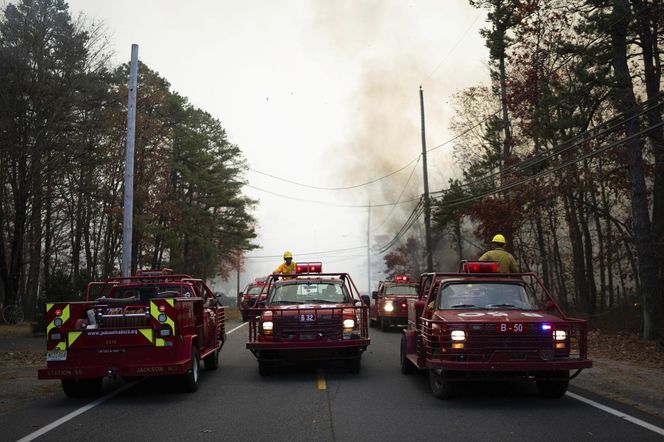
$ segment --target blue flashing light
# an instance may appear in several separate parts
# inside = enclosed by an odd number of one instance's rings
[[[543,331],[548,331],[552,330],[552,325],[550,324],[542,324],[541,327]]]

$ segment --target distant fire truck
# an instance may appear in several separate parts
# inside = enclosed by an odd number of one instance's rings
[[[247,285],[243,291],[238,294],[238,307],[241,313],[242,319],[245,323],[248,319],[250,309],[253,308],[257,301],[265,301],[265,294],[261,295],[259,300],[259,295],[261,294],[262,290],[266,283],[266,278],[256,278],[254,282]]]
[[[380,282],[377,290],[371,294],[374,301],[370,308],[370,325],[380,327],[382,331],[386,331],[390,327],[394,325],[407,325],[408,299],[412,299],[417,298],[419,284],[408,277],[404,275],[397,275],[393,280],[383,281]]]
[[[498,272],[497,262],[463,262],[461,273],[426,273],[420,277],[419,297],[408,301],[408,328],[402,336],[400,356],[402,373],[409,374],[416,370],[428,370],[431,390],[437,398],[446,399],[454,396],[461,382],[479,379],[518,379],[535,381],[540,392],[545,397],[558,398],[565,394],[570,380],[583,369],[592,367],[592,361],[587,358],[587,325],[585,321],[567,318],[537,276],[532,273],[507,274]],[[570,370],[577,371],[570,378]]]
[[[289,361],[316,360],[344,360],[348,370],[353,373],[359,372],[362,354],[369,344],[367,317],[368,296],[361,297],[349,274],[345,273],[322,273],[322,263],[299,263],[295,274],[269,276],[264,291],[267,295],[265,305],[252,311],[249,318],[249,340],[245,346],[257,357],[260,376],[269,375],[276,363]]]
[[[186,392],[198,390],[200,359],[208,370],[217,370],[220,350],[225,340],[224,309],[205,283],[188,275],[174,274],[168,269],[140,271],[134,277],[114,277],[102,282],[92,282],[87,285],[86,302],[59,302],[46,304],[47,344],[47,367],[38,371],[38,379],[60,379],[66,396],[75,397],[98,394],[104,377],[135,377],[176,375]]]

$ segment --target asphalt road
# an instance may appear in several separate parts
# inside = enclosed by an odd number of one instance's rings
[[[116,392],[115,396],[100,401],[67,399],[62,393],[36,399],[27,406],[0,416],[0,440],[18,440],[44,428],[73,412],[80,412],[36,439],[62,442],[91,440],[130,441],[224,440],[235,441],[285,440],[292,441],[364,441],[423,440],[560,440],[644,441],[664,439],[662,435],[568,396],[558,400],[540,398],[534,385],[519,383],[474,383],[465,387],[460,397],[449,401],[438,400],[430,393],[427,375],[401,375],[398,364],[400,333],[371,330],[372,343],[363,358],[361,374],[347,374],[342,365],[328,364],[283,367],[269,377],[259,377],[255,357],[244,347],[248,331],[245,325],[230,335],[222,351],[219,371],[202,372],[199,391],[191,394],[172,392],[168,381],[144,380],[129,386],[121,381],[105,382],[105,393]],[[664,421],[573,388],[573,392],[640,419],[664,431]],[[227,324],[228,331],[238,324]]]

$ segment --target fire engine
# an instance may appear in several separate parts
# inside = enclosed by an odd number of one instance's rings
[[[38,379],[61,379],[63,391],[69,398],[99,394],[104,376],[128,378],[169,375],[176,377],[184,390],[192,392],[198,390],[200,360],[208,370],[217,370],[220,350],[225,340],[224,309],[213,293],[203,281],[184,274],[175,274],[169,269],[140,271],[133,277],[115,277],[104,281],[88,283],[85,302],[56,302],[46,304],[47,344],[47,367],[38,371]]]
[[[392,325],[407,325],[408,299],[417,298],[418,294],[418,283],[412,280],[408,276],[402,275],[396,275],[393,280],[385,281],[380,281],[377,291],[372,292],[372,297],[374,301],[370,308],[370,326],[380,326],[382,331],[386,331]]]
[[[297,263],[295,274],[269,276],[267,285],[263,289],[267,296],[265,305],[252,310],[249,319],[249,340],[245,346],[257,357],[260,376],[270,375],[276,363],[309,360],[343,360],[351,373],[359,373],[362,354],[369,344],[367,317],[368,296],[361,297],[350,275],[346,273],[322,273],[322,263]]]
[[[265,293],[259,297],[266,282],[266,278],[256,278],[253,283],[248,284],[243,291],[238,294],[238,307],[241,313],[242,319],[245,323],[248,320],[249,312],[256,302],[265,300]]]
[[[518,379],[535,381],[542,396],[556,398],[564,395],[570,382],[582,369],[592,367],[592,361],[587,358],[587,325],[585,321],[566,317],[552,296],[535,273],[498,274],[498,262],[463,262],[460,273],[424,273],[420,278],[418,298],[408,301],[408,327],[402,335],[400,358],[402,373],[409,374],[417,370],[428,371],[431,390],[436,397],[446,399],[454,397],[463,381],[482,379]],[[577,371],[570,377],[570,370]]]

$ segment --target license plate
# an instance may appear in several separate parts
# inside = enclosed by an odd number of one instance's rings
[[[302,340],[314,340],[316,336],[315,334],[311,333],[304,333],[299,335],[299,339]]]
[[[313,314],[300,314],[299,316],[299,320],[302,322],[312,322],[316,320],[316,316]]]
[[[65,361],[67,358],[67,350],[54,349],[47,352],[47,362],[50,361]]]
[[[497,332],[502,333],[514,334],[525,333],[527,330],[527,325],[522,323],[501,323],[497,325]]]

